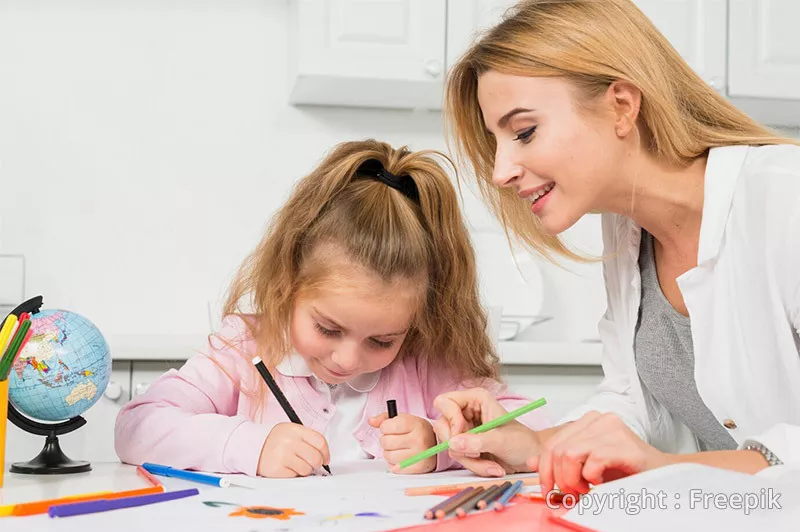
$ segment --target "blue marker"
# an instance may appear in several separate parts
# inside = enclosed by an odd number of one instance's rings
[[[503,494],[494,504],[494,509],[498,511],[503,509],[508,502],[522,489],[523,483],[521,480],[518,480],[510,487]]]
[[[181,479],[189,481],[196,482],[219,487],[229,487],[230,483],[227,479],[213,475],[178,469],[166,466],[149,463],[143,463],[142,467],[150,473],[156,475]]]

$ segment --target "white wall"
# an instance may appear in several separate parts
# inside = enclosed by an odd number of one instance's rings
[[[339,141],[371,137],[416,149],[445,147],[439,113],[332,108],[296,108],[287,104],[287,0],[0,0],[0,253],[23,253],[27,259],[27,295],[44,294],[46,305],[81,312],[100,326],[115,348],[141,334],[169,337],[206,334],[208,301],[219,298],[237,264],[255,244],[268,218],[285,198],[293,182],[310,169],[330,146]],[[576,273],[544,265],[545,292],[542,312],[558,317],[538,334],[546,338],[578,340],[594,336],[604,301],[599,265],[575,268]],[[597,220],[587,220],[572,234],[599,253]],[[476,227],[493,226],[478,202],[468,197],[469,218]]]

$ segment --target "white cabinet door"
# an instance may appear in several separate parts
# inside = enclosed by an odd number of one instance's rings
[[[726,88],[726,76],[727,4],[726,0],[634,0],[640,9],[644,12],[678,52],[702,78],[719,92],[724,92]]]
[[[731,0],[729,36],[730,50],[729,95],[737,97],[800,99],[800,30],[800,0]]]
[[[164,373],[173,368],[178,369],[184,365],[186,361],[134,361],[132,365],[131,390],[131,399],[146,392],[150,385]]]
[[[511,391],[527,397],[533,400],[543,397],[547,400],[547,409],[551,422],[555,424],[572,409],[582,405],[595,393],[597,387],[604,377],[601,366],[503,366],[501,375]]]
[[[112,365],[112,373],[109,385],[104,394],[84,415],[87,424],[74,432],[59,437],[61,448],[67,456],[74,460],[86,460],[90,462],[111,462],[118,461],[114,448],[114,426],[117,414],[130,397],[130,361],[114,361]],[[45,437],[31,435],[22,431],[9,422],[7,438],[6,462],[27,461],[35,457],[41,450],[45,442]]]
[[[290,99],[292,103],[399,108],[440,108],[444,76],[446,0],[292,0],[290,76],[292,85]]]
[[[500,21],[504,13],[512,6],[516,4],[517,0],[449,0],[447,18],[447,67],[452,66],[457,60],[469,47],[480,33],[493,26]]]

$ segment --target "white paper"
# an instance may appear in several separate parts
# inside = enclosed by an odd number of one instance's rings
[[[488,480],[465,471],[446,472],[423,475],[395,475],[386,471],[386,464],[381,460],[365,460],[351,463],[339,464],[333,470],[333,475],[291,479],[271,479],[228,476],[251,487],[216,488],[170,478],[162,479],[167,491],[198,487],[200,495],[184,499],[134,508],[89,515],[57,519],[41,516],[0,520],[0,528],[4,532],[57,530],[62,531],[112,530],[116,532],[152,532],[164,530],[184,531],[266,532],[316,530],[338,530],[344,532],[380,531],[428,523],[423,517],[424,511],[444,500],[441,496],[405,496],[404,491],[408,487],[429,486]],[[291,508],[304,515],[292,515],[287,521],[268,517],[259,519],[243,516],[228,516],[247,507]],[[514,475],[506,478],[510,480],[532,475]],[[206,502],[230,504],[210,506]]]
[[[765,531],[775,532],[800,530],[800,485],[777,482],[755,476],[694,464],[681,464],[651,471],[595,487],[582,503],[562,516],[567,520],[600,532],[646,531],[651,532],[681,532],[691,530],[723,530],[727,532],[742,532]],[[759,507],[746,509],[747,501]]]

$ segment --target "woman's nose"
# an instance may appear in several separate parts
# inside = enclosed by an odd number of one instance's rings
[[[523,167],[516,163],[502,151],[498,149],[495,156],[495,160],[492,177],[492,181],[499,187],[507,187],[512,186],[520,179],[523,174]]]

